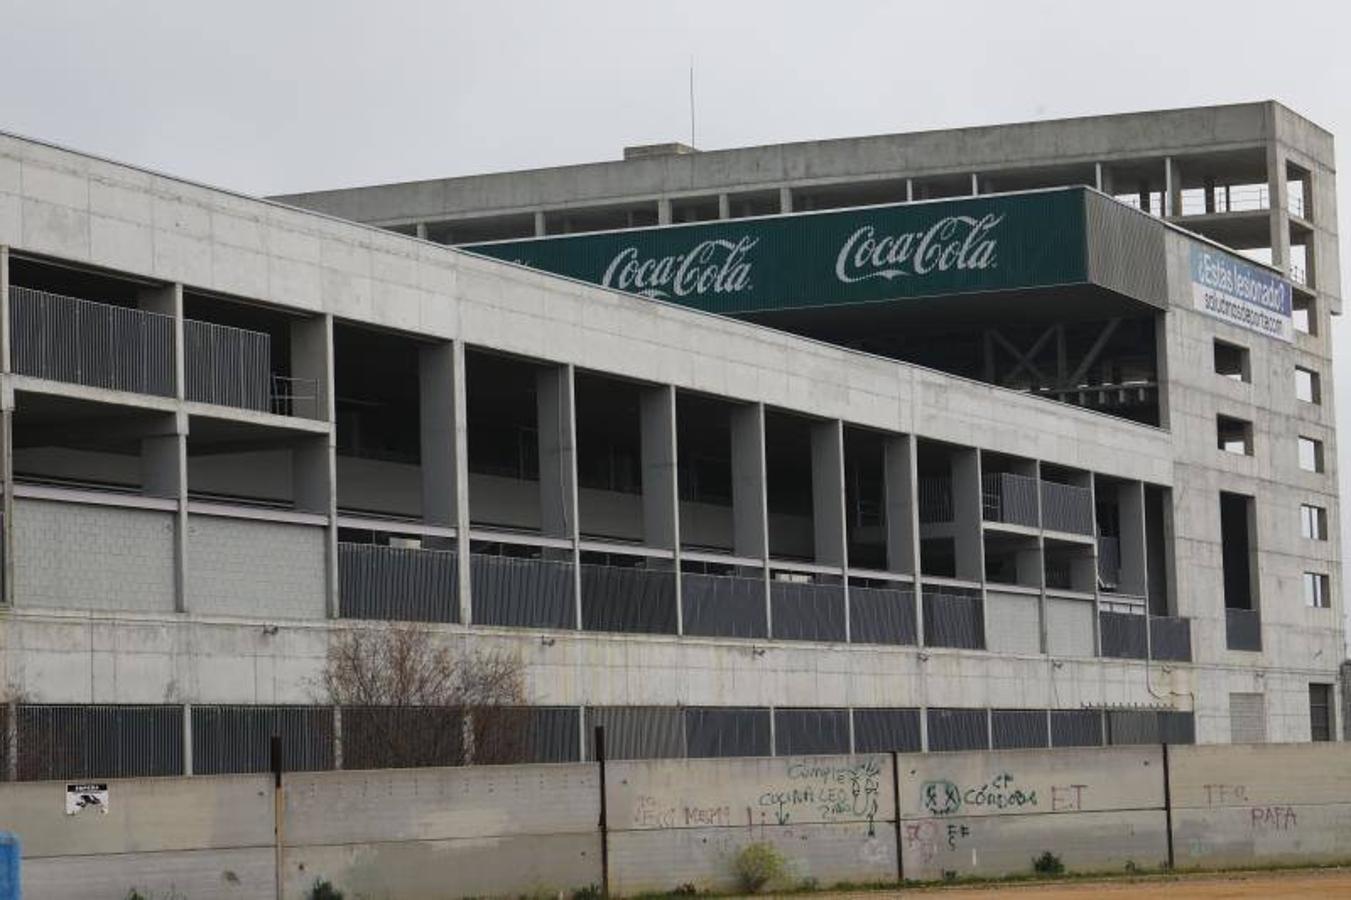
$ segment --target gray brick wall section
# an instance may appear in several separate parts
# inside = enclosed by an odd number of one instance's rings
[[[108,610],[168,611],[174,610],[173,540],[173,513],[22,499],[15,502],[16,601],[22,606]]]
[[[288,618],[322,618],[326,616],[324,562],[324,531],[322,527],[192,515],[189,521],[187,548],[186,604],[190,611],[206,615],[218,614]]]

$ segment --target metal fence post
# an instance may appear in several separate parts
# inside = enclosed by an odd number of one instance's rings
[[[601,843],[601,872],[602,882],[601,886],[602,896],[609,897],[609,861],[606,780],[606,762],[603,724],[594,727],[594,752],[599,774],[599,827]]]
[[[275,853],[275,897],[279,900],[283,897],[283,879],[284,801],[282,787],[282,777],[283,765],[281,736],[273,734],[270,739],[270,766],[274,779],[274,831]]]

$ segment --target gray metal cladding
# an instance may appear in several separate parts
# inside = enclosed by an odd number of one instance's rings
[[[686,708],[684,712],[686,752],[689,758],[764,756],[772,755],[770,711],[765,708]]]
[[[920,523],[937,523],[953,521],[954,516],[953,507],[951,478],[944,476],[925,476],[919,478],[917,484],[918,510]]]
[[[848,710],[841,709],[791,709],[779,708],[774,711],[775,741],[775,751],[777,755],[815,755],[846,754],[850,753],[849,722]]]
[[[581,745],[579,739],[581,720],[580,709],[571,707],[529,707],[526,713],[523,742],[522,762],[533,763],[578,762],[581,758]]]
[[[1167,267],[1165,257],[1165,229],[1148,215],[1095,192],[1085,190],[1086,214],[1085,219],[1088,276],[1090,281],[1117,292],[1160,308],[1167,308]]]
[[[1148,657],[1146,617],[1142,614],[1114,612],[1103,609],[1100,613],[1102,656],[1113,658],[1144,659]]]
[[[598,725],[604,728],[606,758],[611,759],[658,759],[681,758],[686,757],[685,716],[679,707],[589,707],[586,712],[589,758],[595,759],[594,730]]]
[[[1092,494],[1090,489],[1078,486],[1043,480],[1040,485],[1041,501],[1041,520],[1043,529],[1086,535],[1095,533],[1095,521]]]
[[[348,769],[401,768],[423,766],[456,766],[464,764],[464,711],[458,708],[417,706],[385,707],[348,706],[341,709],[342,767]],[[391,735],[399,736],[391,741]]]
[[[185,359],[185,395],[188,400],[265,412],[272,411],[271,384],[271,339],[268,334],[194,320],[184,320]]]
[[[18,776],[20,780],[49,780],[182,775],[184,770],[183,707],[163,705],[57,705],[21,704],[17,706]]]
[[[1191,744],[1195,742],[1194,713],[1185,711],[1155,710],[1110,710],[1106,712],[1107,743],[1114,745],[1130,745],[1164,743]]]
[[[671,570],[662,570],[589,564],[581,566],[581,598],[583,629],[590,631],[675,634],[677,630],[675,573]]]
[[[684,633],[689,635],[748,638],[765,638],[767,634],[765,587],[764,579],[685,572],[681,576],[681,595]]]
[[[1183,661],[1188,662],[1192,660],[1190,619],[1181,617],[1151,617],[1149,621],[1150,635],[1150,654],[1153,659],[1167,661]]]
[[[227,774],[265,772],[271,770],[270,747],[272,735],[279,736],[281,743],[281,764],[284,771],[312,771],[334,769],[334,711],[332,707],[311,706],[199,705],[191,708],[193,767],[195,774]]]
[[[1227,647],[1232,650],[1253,651],[1261,651],[1262,645],[1260,614],[1256,610],[1233,608],[1225,608]]]
[[[78,299],[16,286],[10,288],[11,367],[18,374],[109,389],[169,397],[175,396],[174,318],[151,312]]]
[[[528,558],[473,554],[470,559],[471,597],[473,621],[478,624],[520,627],[570,629],[576,626],[573,568],[570,562]]]
[[[927,713],[928,749],[932,751],[981,750],[989,748],[989,726],[986,709],[928,708]]]
[[[1101,710],[1050,710],[1051,747],[1084,747],[1101,746],[1103,742],[1103,715]]]
[[[991,711],[991,745],[993,749],[1015,749],[1044,748],[1049,746],[1049,728],[1046,710],[1006,710],[996,709]]]
[[[854,753],[888,752],[893,751],[914,753],[922,750],[920,710],[911,708],[893,708],[889,709],[854,709],[853,714],[854,738]]]
[[[1022,525],[1034,527],[1038,525],[1038,484],[1035,478],[1010,473],[993,472],[982,475],[982,498],[983,518],[988,521]]]
[[[1189,711],[1174,711],[1162,710],[1157,712],[1159,725],[1159,735],[1161,742],[1172,744],[1195,744],[1195,722],[1194,713]]]
[[[843,585],[770,580],[771,613],[773,638],[783,640],[844,641],[846,636],[844,594]]]
[[[925,645],[929,646],[980,649],[984,647],[984,631],[982,601],[979,592],[965,592],[955,588],[924,587],[923,593]]]
[[[850,639],[852,643],[875,644],[912,645],[917,644],[917,621],[914,591],[907,587],[883,588],[849,585]]]
[[[453,551],[419,549],[342,542],[338,546],[340,613],[344,618],[455,623],[459,618],[457,595],[457,557]]]

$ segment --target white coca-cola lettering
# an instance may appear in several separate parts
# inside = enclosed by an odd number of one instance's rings
[[[837,277],[842,283],[854,283],[877,277],[892,279],[909,275],[923,275],[936,271],[989,269],[996,264],[997,239],[991,234],[1004,217],[991,213],[981,217],[951,216],[936,221],[927,230],[879,236],[871,224],[857,229],[845,242],[838,253],[835,270]]]
[[[751,262],[747,256],[759,239],[743,235],[739,240],[714,239],[701,242],[685,253],[656,258],[641,259],[637,247],[627,247],[614,257],[605,271],[602,282],[604,286],[656,298],[681,297],[702,294],[736,293],[750,288]]]

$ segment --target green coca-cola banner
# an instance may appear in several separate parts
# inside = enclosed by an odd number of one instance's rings
[[[719,313],[739,313],[788,308],[865,303],[915,297],[1075,284],[1086,281],[1084,189],[1067,189],[927,202],[467,245],[462,249],[605,286]]]

